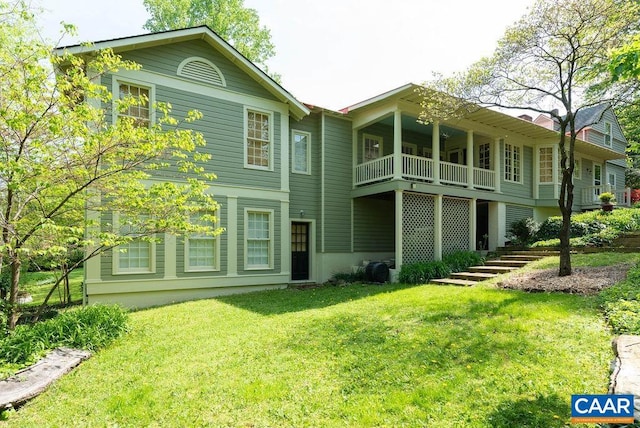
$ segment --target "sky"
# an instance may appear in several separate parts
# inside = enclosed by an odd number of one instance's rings
[[[490,55],[507,27],[523,16],[534,0],[245,0],[244,5],[257,10],[262,24],[270,29],[277,55],[267,62],[270,70],[282,76],[282,85],[300,101],[335,110],[355,104],[408,83],[419,83],[431,79],[434,73],[450,74],[465,69],[482,57]],[[140,0],[79,1],[75,0],[33,0],[31,4],[44,8],[40,18],[43,35],[55,41],[59,40],[60,21],[76,25],[78,37],[64,39],[58,44],[66,45],[84,41],[97,41],[147,33],[141,28],[149,16]]]

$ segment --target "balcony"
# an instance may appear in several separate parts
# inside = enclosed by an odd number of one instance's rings
[[[598,207],[602,204],[599,199],[599,194],[606,192],[612,192],[615,196],[617,206],[624,206],[628,207],[631,206],[631,189],[627,188],[622,190],[616,190],[611,188],[611,185],[603,185],[599,186],[592,186],[581,189],[581,204],[583,208],[593,208]]]
[[[470,173],[468,166],[449,162],[439,161],[439,183],[450,185],[469,186],[469,174],[472,173],[472,184],[474,188],[489,190],[495,190],[496,171],[474,167]],[[360,186],[392,179],[395,175],[393,154],[360,164],[355,167],[355,186]],[[401,177],[405,179],[414,181],[435,182],[434,165],[433,159],[406,154],[402,154],[401,164],[402,168]]]

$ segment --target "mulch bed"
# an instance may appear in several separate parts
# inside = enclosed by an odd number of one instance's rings
[[[628,271],[632,266],[631,264],[618,264],[618,265],[602,267],[578,267],[572,269],[572,275],[563,277],[559,277],[557,268],[518,273],[511,275],[506,279],[498,283],[499,288],[519,290],[530,292],[562,292],[572,294],[593,295],[610,286],[625,279]]]

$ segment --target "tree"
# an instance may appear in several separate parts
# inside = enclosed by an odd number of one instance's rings
[[[153,32],[184,28],[202,25],[207,25],[248,59],[268,71],[266,61],[275,55],[274,45],[271,40],[270,30],[264,26],[260,26],[259,17],[256,10],[244,7],[244,0],[144,0],[144,5],[151,16],[144,25],[145,29]]]
[[[463,114],[479,106],[524,110],[547,114],[556,121],[559,133],[560,170],[562,175],[559,204],[563,220],[560,236],[560,257],[559,276],[571,275],[570,238],[570,219],[574,197],[573,192],[574,149],[577,136],[581,129],[576,126],[576,118],[582,110],[604,102],[614,105],[625,99],[626,91],[614,89],[609,72],[609,53],[613,48],[621,46],[637,27],[639,22],[638,5],[634,0],[537,0],[528,12],[505,32],[492,56],[480,60],[465,71],[447,79],[442,78],[431,84],[425,84],[422,120],[428,121],[442,116]],[[453,95],[455,102],[443,97],[432,97],[434,89]]]
[[[140,65],[127,61],[107,50],[88,58],[54,53],[52,46],[39,37],[32,12],[24,2],[8,3],[0,1],[0,254],[2,265],[10,270],[10,286],[4,303],[8,306],[8,327],[13,329],[19,316],[16,301],[22,266],[35,257],[45,255],[65,258],[69,250],[85,249],[85,257],[68,267],[66,273],[82,265],[85,260],[134,239],[153,239],[156,233],[220,233],[215,227],[192,225],[189,220],[191,215],[203,212],[202,217],[214,221],[212,214],[217,206],[212,196],[206,193],[207,183],[216,177],[205,172],[201,164],[209,158],[196,150],[205,143],[202,135],[186,128],[184,124],[198,119],[201,115],[193,110],[181,122],[170,116],[170,105],[159,103],[155,106],[157,117],[155,123],[137,121],[125,114],[135,109],[147,109],[149,101],[144,95],[129,94],[117,100],[100,81],[101,75],[121,69],[136,70]],[[171,172],[172,182],[151,180],[158,168]],[[125,228],[114,226],[103,214],[118,212]],[[118,120],[112,124],[110,109],[115,109]]]

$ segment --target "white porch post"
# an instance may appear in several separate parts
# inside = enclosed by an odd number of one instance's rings
[[[506,228],[506,204],[501,202],[491,202],[489,205],[489,250],[494,251],[500,246],[504,246],[505,242]]]
[[[466,164],[467,168],[467,188],[474,188],[474,172],[473,168],[474,162],[474,135],[473,130],[467,130],[467,160]]]
[[[491,149],[491,153],[493,157],[493,169],[495,173],[495,192],[501,193],[501,183],[502,179],[501,170],[500,142],[500,138],[495,138]]]
[[[472,198],[470,201],[470,227],[469,226],[470,234],[469,241],[470,245],[469,248],[471,251],[479,249],[476,246],[477,242],[476,238],[477,232],[477,198]]]
[[[395,190],[395,259],[396,269],[400,269],[402,265],[403,261],[403,190]]]
[[[443,208],[443,195],[441,194],[435,196],[434,224],[434,260],[442,260],[442,255],[443,245],[442,241],[443,237],[442,230]]]
[[[400,110],[395,110],[394,115],[394,139],[393,162],[393,178],[399,181],[402,177],[402,116]]]
[[[433,177],[433,184],[440,184],[440,149],[439,134],[440,134],[438,121],[434,121],[432,127],[432,143]]]

